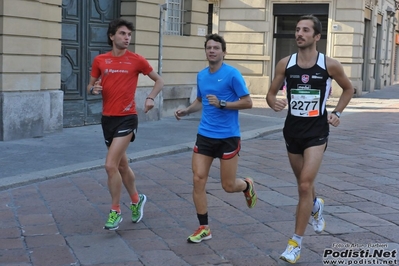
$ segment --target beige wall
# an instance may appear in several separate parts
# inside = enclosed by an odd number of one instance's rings
[[[243,74],[251,94],[260,95],[266,95],[270,80],[268,70],[271,56],[269,50],[270,34],[268,34],[270,27],[270,15],[267,8],[267,0],[243,0],[241,1],[220,1],[220,8],[218,14],[213,18],[218,20],[218,33],[224,37],[227,43],[227,48],[226,63],[233,65]]]
[[[361,71],[363,62],[362,55],[363,51],[362,46],[364,31],[364,5],[363,1],[355,1],[337,0],[335,6],[334,3],[330,3],[330,17],[327,43],[328,49],[326,54],[342,63],[345,72],[351,81],[357,93],[360,93],[362,89]],[[332,96],[339,96],[343,90],[334,82]]]
[[[61,11],[60,7],[62,0],[33,1],[15,0],[4,0],[2,4],[1,16],[1,38],[0,47],[2,54],[0,58],[2,67],[0,85],[0,91],[33,91],[59,89],[60,71],[61,64],[60,57],[61,44],[60,40],[61,34],[59,23],[61,20]]]
[[[3,0],[0,6],[0,63],[2,67],[0,71],[0,119],[2,123],[0,129],[0,140],[7,140],[41,136],[46,132],[52,132],[62,130],[62,110],[63,95],[60,90],[60,73],[61,63],[60,59],[61,47],[60,36],[61,8],[62,0]]]

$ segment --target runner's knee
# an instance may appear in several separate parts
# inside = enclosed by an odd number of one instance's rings
[[[303,181],[305,182],[300,182],[298,185],[298,189],[299,195],[307,195],[308,193],[312,193],[313,187],[313,183],[309,181]]]

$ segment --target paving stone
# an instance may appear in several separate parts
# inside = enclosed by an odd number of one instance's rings
[[[37,225],[33,225],[25,226],[22,228],[22,232],[24,236],[28,236],[47,235],[53,235],[59,233],[57,226],[53,223],[54,224]]]
[[[140,252],[140,259],[143,263],[145,265],[161,266],[168,265],[185,266],[189,266],[190,264],[188,263],[183,259],[177,256],[174,252],[167,250],[148,250],[150,251],[146,251]]]
[[[1,240],[2,239],[13,238],[17,238],[21,236],[21,231],[19,227],[14,223],[6,227],[5,224],[0,224],[0,242]]]
[[[19,265],[31,265],[31,261],[29,256],[25,249],[0,249],[0,265],[4,265],[6,266],[14,264]]]
[[[18,237],[20,238],[0,238],[0,249],[10,250],[11,249],[24,249],[25,247],[23,240],[24,241],[22,237]]]
[[[33,249],[31,248],[50,246],[65,246],[66,244],[65,240],[63,236],[59,234],[55,234],[56,235],[31,236],[27,236],[26,235],[25,240],[27,247]]]
[[[360,212],[358,209],[347,206],[338,205],[338,206],[325,205],[324,210],[323,212],[331,214],[344,213],[356,213]]]
[[[67,244],[74,250],[75,255],[81,264],[92,265],[90,264],[109,263],[131,261],[138,261],[138,256],[115,232],[109,231],[109,233],[104,235],[78,235],[74,236],[66,237]]]
[[[48,266],[61,265],[72,265],[76,262],[76,258],[72,254],[72,253],[68,246],[64,245],[65,246],[51,246],[39,247],[30,249],[31,253],[32,263],[34,265]]]
[[[21,226],[33,225],[40,224],[49,224],[54,223],[54,219],[52,215],[50,214],[31,214],[23,215],[25,214],[20,214],[18,217]]]
[[[388,226],[386,225],[382,225],[378,226],[370,227],[371,226],[365,227],[365,228],[370,231],[382,236],[391,241],[389,242],[393,242],[397,241],[398,238],[399,240],[399,231],[397,225]]]
[[[268,203],[273,206],[295,205],[297,205],[297,200],[295,200],[282,194],[275,191],[262,191],[258,193],[258,197],[259,199]],[[276,199],[278,198],[279,200],[277,201]]]
[[[335,214],[335,216],[352,223],[361,227],[372,226],[386,226],[395,225],[391,223],[376,216],[366,213],[361,212],[359,213],[341,213]]]
[[[341,219],[334,216],[326,215],[322,216],[324,217],[326,221],[326,225],[325,232],[336,235],[337,234],[351,233],[358,232],[364,232],[367,230],[354,224]]]
[[[391,207],[395,209],[399,209],[399,198],[384,194],[385,193],[378,192],[371,190],[357,190],[355,191],[351,191],[350,193],[368,200],[374,202],[381,204],[381,205]]]

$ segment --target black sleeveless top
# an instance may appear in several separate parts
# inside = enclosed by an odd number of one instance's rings
[[[291,55],[285,70],[285,79],[284,83],[286,87],[287,96],[289,107],[283,131],[286,136],[297,138],[306,138],[324,136],[329,135],[329,125],[327,121],[327,116],[326,103],[331,90],[332,79],[327,71],[326,62],[326,57],[323,53],[318,53],[317,61],[315,65],[307,69],[300,68],[297,64],[297,54]]]

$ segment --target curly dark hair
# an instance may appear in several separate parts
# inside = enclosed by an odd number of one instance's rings
[[[222,47],[222,51],[225,52],[226,52],[226,42],[223,37],[217,34],[210,34],[206,36],[206,40],[204,46],[206,48],[207,43],[209,40],[213,40],[213,41],[221,43]]]
[[[133,23],[123,19],[119,18],[110,22],[109,25],[107,32],[108,42],[108,44],[112,46],[113,45],[113,41],[110,38],[110,36],[115,35],[118,29],[122,26],[126,26],[129,30],[134,31],[134,27]]]

